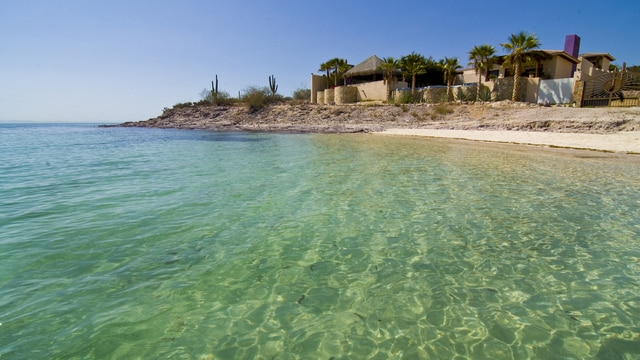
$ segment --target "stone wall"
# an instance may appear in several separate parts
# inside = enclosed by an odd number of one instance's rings
[[[573,91],[572,93],[573,97],[576,107],[581,107],[582,99],[583,99],[584,89],[585,82],[583,81],[576,80],[574,83]]]
[[[511,100],[512,98],[514,79],[512,76],[507,78],[499,78],[494,80],[494,86],[491,97],[491,101]],[[526,97],[527,90],[528,78],[522,77],[518,77],[519,85],[519,90],[517,96],[517,101],[524,101]]]
[[[423,101],[427,103],[439,103],[447,101],[447,87],[428,87],[424,89]]]
[[[334,99],[336,104],[349,104],[357,102],[358,94],[358,88],[354,86],[340,86],[335,88]]]
[[[405,88],[401,89],[396,89],[393,93],[393,99],[395,103],[423,102],[424,89],[416,89],[414,93],[409,89]]]
[[[467,86],[456,86],[452,88],[452,94],[455,100],[460,101],[475,101],[476,96],[477,92],[477,85],[471,85]]]
[[[327,89],[325,90],[324,91],[324,104],[328,104],[326,105],[333,104],[335,101],[335,93],[334,89]]]
[[[314,102],[312,103],[316,103],[321,105],[325,104],[324,103],[325,94],[324,96],[324,90],[322,91],[317,91],[316,97]],[[313,98],[312,99],[313,101]]]

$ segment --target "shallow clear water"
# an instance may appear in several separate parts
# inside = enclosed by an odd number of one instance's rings
[[[565,358],[631,359],[640,357],[640,159],[636,156],[370,135],[285,135],[112,128],[104,129],[83,125],[0,125],[0,359],[123,359],[127,358],[226,359],[382,359],[395,358],[500,359]]]

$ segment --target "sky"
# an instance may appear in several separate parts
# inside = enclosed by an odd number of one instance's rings
[[[439,60],[445,57],[457,57],[466,66],[469,51],[474,45],[489,44],[505,55],[501,46],[511,34],[523,31],[537,34],[543,49],[563,50],[565,35],[576,34],[582,38],[580,52],[608,52],[616,58],[615,64],[640,65],[640,0],[581,1],[543,0],[531,2],[459,0],[455,2],[424,0],[367,1],[245,0],[144,0],[0,0],[0,121],[77,122],[113,123],[144,120],[160,115],[163,108],[182,102],[201,100],[202,89],[209,89],[217,74],[220,89],[234,97],[250,86],[268,86],[269,75],[275,76],[280,95],[289,96],[297,89],[310,87],[310,73],[318,74],[319,64],[337,56],[355,65],[372,55],[398,57],[414,52]]]

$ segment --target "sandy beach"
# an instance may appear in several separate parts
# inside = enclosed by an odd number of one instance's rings
[[[531,131],[479,130],[420,129],[396,129],[386,129],[375,134],[431,137],[469,140],[478,141],[508,143],[577,149],[581,149],[634,154],[640,154],[640,131],[623,132],[600,134],[571,133],[535,132]]]

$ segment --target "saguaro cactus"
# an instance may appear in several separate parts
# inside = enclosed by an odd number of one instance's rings
[[[218,95],[219,94],[218,89],[218,78],[216,73],[215,80],[215,84],[214,86],[214,81],[212,81],[212,93],[211,91],[212,96],[212,100],[214,105],[217,105]]]
[[[276,94],[278,87],[277,83],[276,85],[276,80],[274,76],[272,75],[270,76],[269,77],[269,85],[272,96],[273,96]]]

